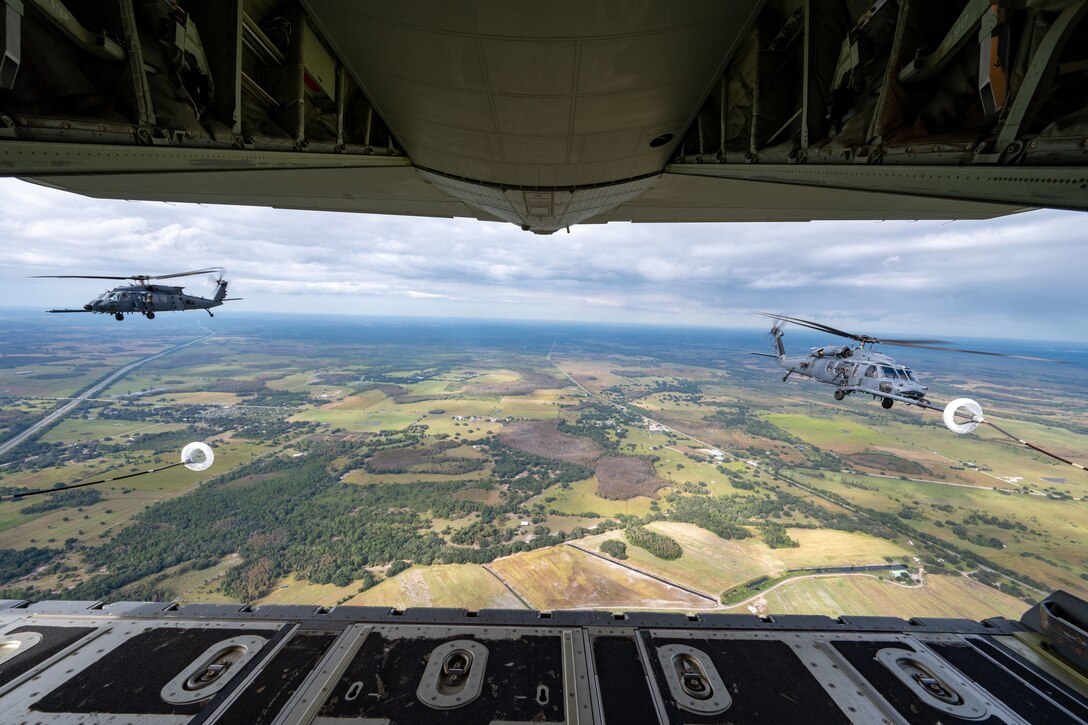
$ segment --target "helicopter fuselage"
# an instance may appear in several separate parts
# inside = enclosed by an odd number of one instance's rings
[[[783,335],[778,327],[772,330],[775,346],[775,359],[787,372],[783,380],[795,373],[836,387],[835,397],[840,400],[848,394],[856,392],[867,393],[881,399],[884,407],[891,407],[893,400],[908,402],[924,400],[927,388],[918,381],[912,370],[898,363],[890,357],[863,346],[833,345],[814,348],[806,355],[787,355],[781,339]]]
[[[83,310],[95,313],[115,315],[119,320],[129,314],[142,314],[153,320],[156,312],[191,310],[201,309],[208,310],[223,304],[226,294],[226,283],[222,282],[213,298],[207,298],[186,294],[181,286],[155,285],[151,284],[125,285],[106,291],[83,306]]]

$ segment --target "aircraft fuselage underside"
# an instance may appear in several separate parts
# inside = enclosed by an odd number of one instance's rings
[[[101,198],[144,199],[507,221],[542,234],[580,223],[845,219],[988,218],[1038,206],[1088,210],[1088,0],[919,1],[695,0],[686,3],[562,2],[511,5],[506,2],[374,4],[343,0],[305,0],[297,5],[241,0],[191,0],[174,4],[131,0],[6,0],[0,8],[0,173]]]

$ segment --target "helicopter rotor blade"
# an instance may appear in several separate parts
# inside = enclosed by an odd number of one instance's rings
[[[885,339],[867,335],[852,334],[820,323],[773,313],[757,312],[757,314],[774,319],[791,323],[854,340],[858,342],[896,346],[938,351],[953,352],[1038,361],[1051,362],[1060,362],[1052,359],[1037,357],[951,347],[947,341],[939,340],[909,339]]]
[[[92,279],[123,280],[132,279],[134,277],[109,276],[74,275],[35,275],[30,278],[69,278]]]
[[[919,349],[961,353],[1018,359],[1047,362],[1060,362],[1060,361],[1049,358],[1011,354],[960,348],[922,344],[912,344],[912,341],[898,341],[882,340],[882,344]]]
[[[878,340],[882,344],[905,346],[916,346],[939,345],[943,345],[950,344],[946,341],[940,340],[908,339],[888,339],[882,338]]]
[[[140,278],[147,279],[166,279],[187,276],[217,272],[223,272],[223,267],[211,267],[213,268],[161,275],[150,276],[146,275],[140,276]]]
[[[797,318],[782,315],[774,313],[761,312],[757,312],[757,314],[784,322],[789,322],[812,329],[859,341],[868,340],[867,336],[858,335],[840,330],[823,324]]]
[[[205,269],[161,275],[140,275],[118,276],[84,275],[35,275],[30,278],[68,278],[85,279],[130,280],[143,281],[157,279],[166,279],[201,274],[216,272],[222,273],[223,267],[213,267]]]

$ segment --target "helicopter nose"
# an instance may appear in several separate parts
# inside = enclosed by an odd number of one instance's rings
[[[90,304],[84,304],[83,309],[87,311],[92,311],[94,307]]]

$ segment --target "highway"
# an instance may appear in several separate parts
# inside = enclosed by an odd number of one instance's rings
[[[121,378],[132,370],[146,363],[208,339],[215,334],[209,331],[208,335],[168,349],[164,351],[129,364],[117,370],[89,388],[66,404],[50,412],[25,430],[6,441],[0,444],[0,456],[4,455],[38,432],[60,420],[85,400],[93,396]]]

